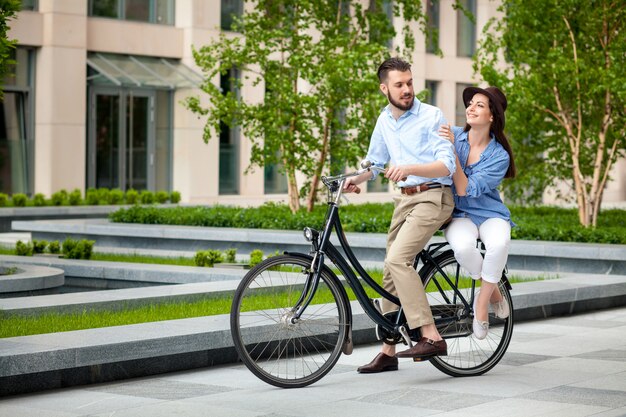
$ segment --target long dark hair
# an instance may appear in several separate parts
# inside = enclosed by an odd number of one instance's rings
[[[490,132],[494,134],[497,142],[500,143],[509,155],[509,165],[504,177],[505,178],[514,178],[516,175],[516,168],[515,166],[513,152],[509,142],[504,132],[504,127],[505,123],[504,114],[496,110],[494,101],[490,98],[489,101],[489,107],[493,117],[490,127]],[[472,128],[467,122],[464,131],[468,132]]]

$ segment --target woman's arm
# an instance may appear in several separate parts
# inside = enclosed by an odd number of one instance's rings
[[[462,196],[466,196],[466,191],[468,184],[468,179],[463,170],[458,155],[456,151],[455,138],[453,131],[452,133],[451,125],[441,125],[439,129],[439,135],[450,141],[453,145],[456,162],[456,169],[452,177],[455,188],[457,195]]]

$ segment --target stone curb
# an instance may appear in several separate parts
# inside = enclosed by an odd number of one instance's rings
[[[228,315],[215,316],[77,331],[0,339],[0,396],[71,385],[99,382],[232,362],[237,360],[230,336]],[[513,300],[516,322],[611,307],[626,305],[626,276],[586,275],[572,275],[561,279],[515,284],[513,294]],[[354,326],[354,342],[359,344],[374,342],[373,324],[364,314],[359,305],[353,302]]]
[[[9,293],[23,291],[30,291],[58,287],[64,285],[64,272],[62,269],[43,266],[24,265],[20,264],[16,273],[9,275],[0,277],[0,293]],[[11,264],[3,263],[3,266],[12,266]]]
[[[96,247],[128,248],[131,252],[135,249],[186,251],[235,248],[240,253],[248,253],[254,249],[262,249],[266,254],[278,251],[294,251],[307,253],[311,247],[304,239],[301,231],[268,230],[155,225],[144,225],[113,223],[103,219],[40,221],[13,221],[13,230],[30,232],[34,239],[61,240],[67,236],[96,240]],[[626,245],[600,244],[513,240],[511,244],[508,264],[511,269],[565,272],[576,272],[626,275]],[[382,261],[385,255],[386,235],[370,233],[347,233],[346,235],[356,256],[362,261]],[[443,242],[443,238],[434,236],[429,243]]]

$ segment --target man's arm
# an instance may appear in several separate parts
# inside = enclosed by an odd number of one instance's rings
[[[395,182],[402,181],[406,179],[410,175],[432,178],[444,177],[450,175],[450,171],[443,162],[438,160],[436,161],[424,164],[415,164],[392,166],[388,168],[385,177]]]

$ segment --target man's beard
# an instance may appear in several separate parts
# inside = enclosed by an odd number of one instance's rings
[[[387,96],[388,100],[392,105],[401,110],[406,111],[410,110],[412,108],[413,104],[413,100],[414,96],[412,95],[408,95],[404,97],[411,97],[411,101],[406,105],[404,105],[399,102],[398,102],[391,98],[391,97],[388,91]]]

